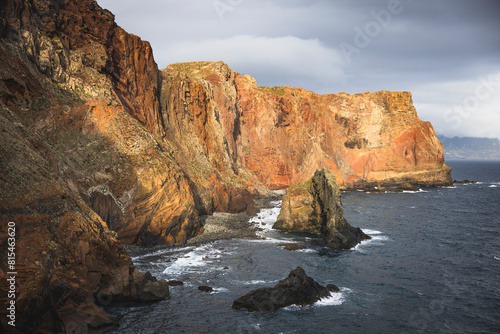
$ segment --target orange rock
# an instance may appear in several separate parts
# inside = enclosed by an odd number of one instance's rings
[[[349,95],[344,93],[338,94],[319,95],[297,88],[257,88],[255,84],[247,79],[236,79],[242,110],[242,145],[250,147],[245,157],[246,167],[254,172],[262,182],[272,189],[284,188],[297,181],[303,181],[312,175],[317,168],[326,166],[338,177],[340,186],[348,187],[365,182],[382,184],[407,181],[418,184],[441,185],[450,183],[449,171],[444,164],[444,151],[429,123],[419,120],[408,92],[383,92]]]

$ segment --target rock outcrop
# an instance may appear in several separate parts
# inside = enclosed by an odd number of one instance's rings
[[[280,213],[273,228],[285,231],[306,232],[316,234],[321,234],[325,246],[334,249],[348,249],[353,247],[363,240],[370,239],[360,228],[352,227],[343,216],[343,211],[340,191],[333,174],[325,168],[317,170],[312,179],[306,182],[298,183],[289,187],[283,197]]]
[[[303,306],[312,304],[321,299],[330,296],[330,291],[338,291],[338,288],[329,288],[322,286],[307,275],[301,267],[298,267],[291,271],[288,277],[282,280],[271,288],[261,288],[250,292],[234,301],[232,307],[236,309],[245,309],[254,312],[271,312],[287,306],[294,305]]]
[[[16,122],[23,125],[39,143],[35,150],[47,160],[57,178],[66,184],[71,193],[80,197],[103,218],[109,228],[117,232],[122,242],[146,245],[182,243],[202,231],[199,219],[198,194],[193,191],[193,182],[182,168],[170,144],[160,141],[165,134],[160,109],[161,75],[153,58],[150,45],[137,37],[126,33],[114,21],[114,16],[108,11],[102,10],[94,0],[54,2],[49,0],[37,1],[8,1],[2,5],[1,54],[2,66],[1,71],[0,98],[6,111],[11,112]]]

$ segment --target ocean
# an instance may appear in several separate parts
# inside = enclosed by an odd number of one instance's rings
[[[476,180],[477,184],[457,184],[453,187],[423,188],[416,192],[384,193],[344,192],[342,196],[344,215],[351,225],[361,228],[373,238],[348,251],[334,251],[314,245],[315,236],[273,231],[271,227],[279,212],[280,201],[270,202],[270,207],[261,211],[252,221],[262,227],[263,240],[242,240],[220,241],[198,247],[172,248],[156,248],[152,250],[140,250],[131,253],[135,266],[142,271],[149,271],[159,279],[184,281],[184,286],[170,287],[170,297],[162,302],[142,304],[114,304],[106,310],[119,318],[120,326],[114,333],[380,333],[500,333],[500,161],[451,160],[446,163],[453,168],[452,178],[459,180]],[[254,313],[230,308],[234,300],[254,289],[273,286],[299,265],[310,276],[322,285],[333,283],[340,287],[340,291],[313,305],[304,307],[292,306],[270,313]],[[306,245],[306,250],[288,251],[276,245],[288,241]],[[213,293],[198,291],[200,284],[214,287]]]

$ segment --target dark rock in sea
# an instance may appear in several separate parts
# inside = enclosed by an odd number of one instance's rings
[[[379,184],[375,184],[365,183],[358,185],[354,186],[353,189],[360,190],[369,193],[378,193],[395,192],[397,193],[405,191],[418,191],[419,188],[412,184],[408,182],[400,182],[390,183],[388,182],[381,185]]]
[[[370,239],[360,228],[352,227],[343,216],[343,212],[340,191],[333,173],[324,168],[320,170],[317,170],[312,179],[305,182],[295,184],[288,188],[283,198],[280,214],[273,228],[284,231],[305,232],[317,234],[321,234],[325,246],[334,249],[348,249],[353,247],[363,240]]]
[[[306,246],[294,243],[282,243],[277,245],[278,247],[282,247],[286,250],[292,251],[295,250],[299,250],[308,248]]]
[[[185,284],[181,281],[177,280],[171,280],[166,283],[170,286],[181,286]]]
[[[213,288],[208,286],[200,286],[199,285],[198,290],[205,292],[213,292]]]
[[[169,290],[168,285],[163,279],[158,281],[150,282],[145,282],[142,288],[140,295],[138,295],[137,301],[147,302],[152,301],[157,301],[165,299],[169,296]]]
[[[458,184],[474,184],[478,182],[476,181],[472,181],[465,179],[467,180],[453,180],[454,185],[455,183]]]
[[[338,292],[341,290],[338,288],[339,287],[333,284],[329,284],[325,287],[331,292]]]
[[[330,296],[330,290],[326,287],[322,286],[307,275],[301,267],[298,267],[291,271],[288,277],[282,280],[272,288],[261,288],[250,292],[234,301],[232,307],[236,309],[245,309],[254,312],[268,312],[277,310],[280,308],[289,306],[293,304],[303,306],[312,304],[321,299]]]
[[[230,267],[226,266],[222,268],[225,270],[228,270],[229,268]]]

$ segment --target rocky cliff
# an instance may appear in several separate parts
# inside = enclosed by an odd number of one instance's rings
[[[411,92],[381,92],[350,95],[344,93],[320,95],[299,88],[283,87],[258,87],[254,79],[247,75],[242,76],[232,71],[225,63],[196,62],[170,65],[163,73],[164,83],[171,95],[173,80],[178,80],[174,87],[180,87],[184,94],[172,89],[179,95],[164,106],[163,124],[169,125],[182,114],[193,119],[195,126],[195,142],[199,143],[199,156],[208,157],[209,165],[231,175],[249,172],[269,189],[283,189],[295,182],[308,180],[317,168],[327,167],[334,173],[340,186],[345,189],[366,186],[393,186],[405,183],[416,185],[450,185],[450,169],[445,166],[443,146],[437,139],[431,124],[420,120],[413,105]],[[182,133],[190,136],[194,127],[176,124],[176,128],[186,129]],[[175,108],[177,112],[173,113],[167,108]]]
[[[100,8],[94,0],[5,0],[0,5],[0,118],[1,134],[0,157],[1,289],[6,289],[8,222],[16,223],[17,299],[19,328],[29,331],[67,328],[76,322],[80,328],[106,326],[113,322],[93,304],[105,292],[114,299],[145,300],[165,297],[165,287],[148,275],[136,272],[130,259],[120,242],[141,245],[180,244],[204,231],[198,216],[220,211],[238,212],[251,208],[251,200],[271,189],[286,188],[295,182],[309,179],[316,169],[325,166],[330,168],[343,188],[406,182],[417,184],[440,185],[449,183],[449,170],[443,163],[443,150],[430,125],[418,119],[409,93],[393,92],[318,95],[298,88],[259,88],[253,78],[240,75],[221,62],[174,64],[160,71],[155,62],[150,44],[116,26],[113,14]],[[95,322],[85,322],[85,312],[95,314]]]
[[[450,184],[449,169],[444,166],[443,148],[437,139],[430,123],[421,121],[417,116],[410,92],[382,92],[350,95],[344,93],[320,95],[298,88],[280,87],[257,87],[254,80],[246,75],[237,81],[242,118],[242,147],[249,148],[243,153],[245,166],[256,174],[263,183],[272,189],[288,187],[295,182],[308,180],[315,170],[324,166],[332,170],[341,188],[350,188],[368,184],[379,185],[391,185],[407,182],[424,185],[439,185]]]
[[[121,230],[125,240],[141,244],[149,240],[167,242],[186,239],[199,232],[200,227],[188,183],[180,167],[158,146],[152,134],[159,134],[158,94],[159,76],[149,45],[117,27],[110,12],[101,10],[94,1],[3,1],[0,7],[0,138],[1,145],[0,208],[0,269],[1,306],[15,300],[16,329],[25,332],[75,332],[99,331],[114,326],[114,320],[99,307],[113,300],[138,301],[160,300],[168,296],[168,284],[135,269],[129,256],[112,230]],[[9,272],[15,272],[15,299],[7,295]],[[7,322],[7,307],[1,307],[1,332],[14,329]],[[10,251],[16,254],[14,268],[7,267]],[[177,191],[174,201],[162,202]],[[158,227],[151,239],[150,230]],[[15,245],[9,251],[7,245]]]
[[[14,299],[16,303],[16,329],[25,332],[61,332],[102,330],[114,326],[114,320],[97,306],[114,300],[145,301],[159,300],[169,295],[166,281],[156,281],[151,275],[137,272],[130,258],[111,229],[123,230],[124,239],[136,242],[184,240],[200,230],[188,182],[179,166],[159,148],[152,135],[162,129],[152,117],[158,114],[157,88],[160,81],[148,44],[116,27],[111,13],[99,9],[93,1],[66,2],[44,1],[2,1],[0,58],[1,162],[2,173],[0,180],[1,306]],[[8,276],[7,259],[9,239],[8,221],[15,224],[15,261],[16,298],[7,300]],[[1,332],[14,328],[7,324],[6,307],[2,307]],[[151,228],[158,228],[153,237],[149,238]]]
[[[334,175],[328,169],[317,170],[312,178],[305,182],[299,182],[294,184],[288,188],[283,197],[280,213],[273,228],[279,230],[297,232],[306,232],[321,235],[324,245],[333,249],[348,249],[353,247],[363,240],[370,239],[360,228],[352,227],[343,216],[343,211],[340,191]]]

